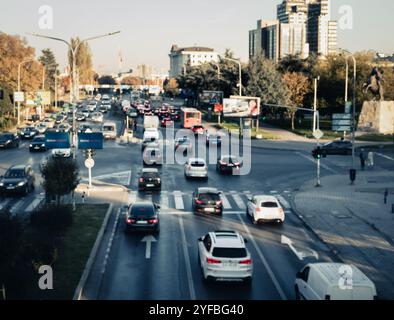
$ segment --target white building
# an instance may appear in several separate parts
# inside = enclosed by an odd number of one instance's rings
[[[186,66],[196,66],[213,61],[217,62],[219,58],[219,54],[216,52],[214,52],[214,49],[203,47],[192,47],[180,48],[176,45],[172,45],[171,51],[169,55],[170,59],[170,69],[169,74],[170,78],[174,78],[184,73]]]

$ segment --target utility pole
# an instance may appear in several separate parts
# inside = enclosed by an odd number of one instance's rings
[[[314,78],[314,103],[313,120],[313,133],[315,133],[316,129],[316,120],[317,102],[317,89],[318,81],[320,80],[320,76],[316,77],[318,78]]]

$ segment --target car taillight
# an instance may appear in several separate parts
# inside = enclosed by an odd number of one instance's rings
[[[222,201],[220,200],[218,201],[216,201],[216,205],[221,205],[222,203]]]
[[[127,224],[131,224],[135,222],[135,219],[128,218],[127,220]]]
[[[144,178],[140,178],[139,181],[140,182],[144,182]]]
[[[153,224],[158,222],[158,219],[152,219],[148,220],[149,223]]]
[[[262,211],[261,208],[256,208],[256,212],[261,212]]]
[[[211,258],[207,258],[207,263],[210,264],[220,264],[221,262],[220,260]]]
[[[245,259],[247,260],[243,260],[238,263],[240,264],[247,265],[251,265],[252,264],[252,260],[250,259]]]
[[[202,204],[203,202],[201,200],[197,199],[195,201],[196,204]]]

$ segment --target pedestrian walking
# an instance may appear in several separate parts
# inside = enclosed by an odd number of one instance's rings
[[[368,154],[368,167],[372,169],[374,165],[374,154],[371,150]]]
[[[365,166],[365,160],[366,160],[365,158],[364,149],[361,149],[359,157],[360,157],[360,159],[361,169],[364,170]]]

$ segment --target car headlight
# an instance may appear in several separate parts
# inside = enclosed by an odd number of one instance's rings
[[[10,144],[11,142],[11,140],[7,140],[6,143],[6,144]]]
[[[29,147],[33,147],[32,143],[31,145],[30,143]]]
[[[45,146],[44,142],[41,146],[41,147],[45,147]]]
[[[22,186],[26,184],[26,181],[22,181],[18,183],[18,186]]]
[[[4,185],[4,183],[2,182],[0,182],[0,187],[3,187]]]

